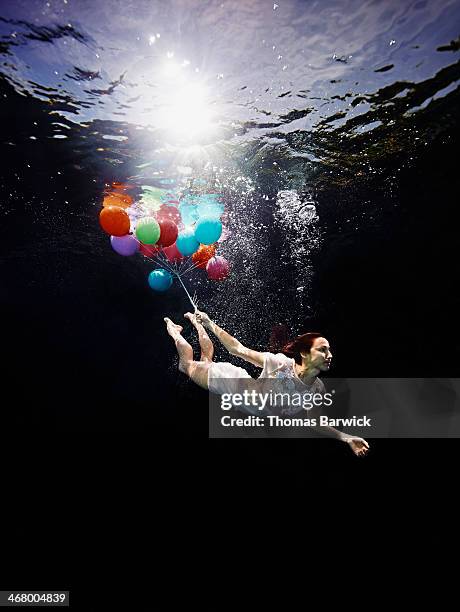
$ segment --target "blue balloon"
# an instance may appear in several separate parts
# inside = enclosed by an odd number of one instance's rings
[[[164,269],[159,268],[154,270],[149,274],[148,281],[150,287],[154,290],[159,292],[163,292],[167,290],[172,286],[173,278],[170,272]]]
[[[222,233],[222,223],[218,219],[214,218],[206,218],[208,217],[198,220],[195,229],[195,236],[196,240],[205,245],[209,245],[215,243],[220,237]]]
[[[196,252],[200,245],[199,241],[196,239],[194,229],[189,227],[179,234],[176,242],[176,246],[180,253],[185,256],[189,256]]]

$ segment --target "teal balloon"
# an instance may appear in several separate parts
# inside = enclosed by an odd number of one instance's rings
[[[209,245],[215,243],[220,237],[222,233],[222,224],[219,219],[211,218],[203,218],[198,221],[195,228],[195,237],[198,242],[205,245]]]
[[[149,274],[148,281],[149,286],[154,290],[159,292],[163,292],[167,290],[172,286],[173,278],[170,272],[164,269],[159,268],[154,270]]]
[[[189,256],[196,252],[199,248],[200,244],[195,235],[193,228],[189,228],[180,233],[179,234],[176,241],[176,246],[178,250],[181,254],[185,256]]]

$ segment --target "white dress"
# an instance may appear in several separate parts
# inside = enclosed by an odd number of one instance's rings
[[[208,386],[210,391],[217,394],[230,393],[235,393],[237,386],[236,381],[243,379],[253,379],[245,369],[236,366],[228,362],[213,362],[210,367],[208,373]],[[307,388],[298,376],[295,370],[295,360],[281,353],[274,354],[266,351],[264,354],[263,369],[259,379],[287,379],[286,384],[293,389],[300,384]],[[324,392],[324,384],[317,378],[312,385],[307,389],[312,392]]]

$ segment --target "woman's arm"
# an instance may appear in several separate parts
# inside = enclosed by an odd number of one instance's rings
[[[336,439],[348,443],[351,449],[355,455],[360,456],[366,455],[369,449],[369,444],[363,438],[344,433],[333,427],[328,425],[317,425],[310,428],[323,435],[335,438]],[[321,380],[316,379],[316,385],[319,386],[319,392],[324,395],[326,391],[324,384]],[[320,417],[320,410],[316,409],[313,413],[314,417],[316,418]]]
[[[256,366],[263,368],[264,362],[264,353],[244,347],[241,343],[212,321],[206,313],[198,311],[195,312],[196,316],[199,322],[201,322],[204,327],[212,332],[220,341],[227,350],[233,355],[240,357]]]
[[[369,449],[369,445],[366,440],[357,436],[347,434],[327,425],[317,425],[310,428],[322,434],[339,440],[348,443],[355,455],[360,456],[366,455]]]

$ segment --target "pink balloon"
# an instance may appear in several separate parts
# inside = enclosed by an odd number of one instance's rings
[[[230,265],[228,261],[223,257],[219,256],[215,256],[210,259],[207,264],[206,269],[208,276],[211,280],[223,280],[227,277],[229,273]]]
[[[166,247],[163,248],[163,252],[166,256],[167,259],[172,263],[183,261],[184,257],[177,248],[176,243],[175,243],[170,246]]]

